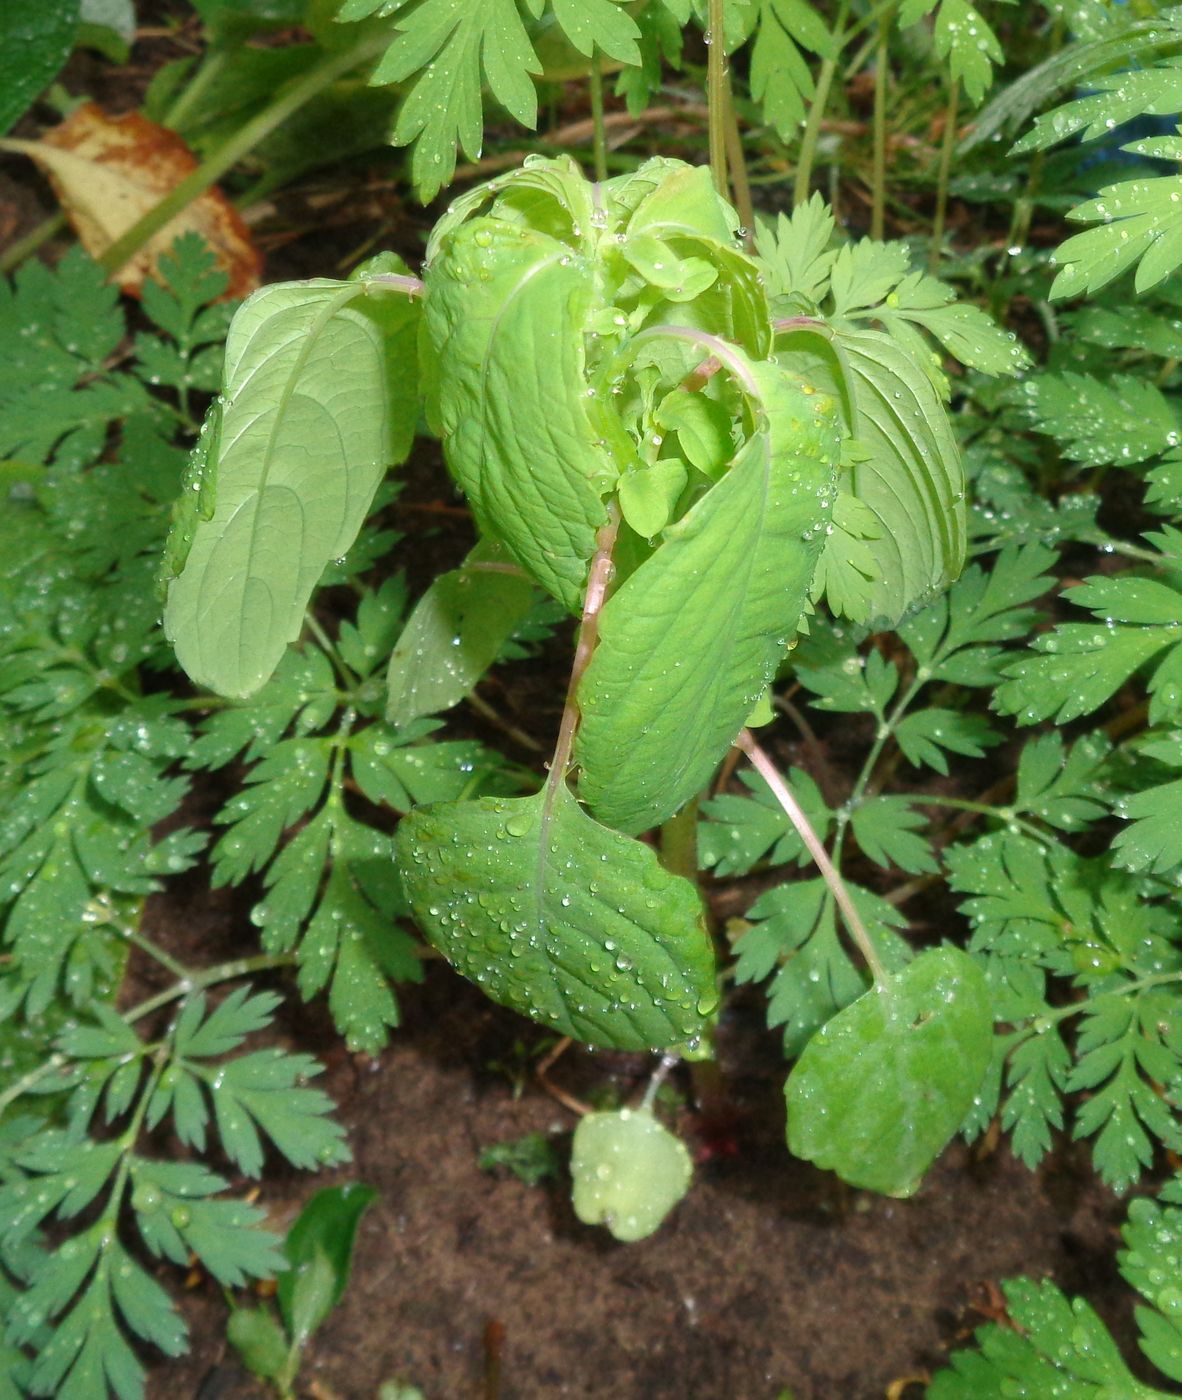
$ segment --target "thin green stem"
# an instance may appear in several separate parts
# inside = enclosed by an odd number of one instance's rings
[[[130,1025],[172,1002],[219,983],[248,976],[252,973],[296,965],[296,959],[293,953],[259,954],[223,963],[192,976],[185,982],[176,984],[139,1003],[123,1014],[123,1019]]]
[[[937,175],[936,205],[929,251],[928,269],[932,276],[937,275],[941,258],[947,212],[948,190],[956,141],[957,122],[959,101],[959,81],[953,78],[945,111],[945,123]]]
[[[1032,838],[1046,844],[1054,844],[1056,839],[1032,823],[1018,817],[1011,808],[1001,808],[985,803],[930,794],[925,794],[918,800],[924,805],[941,807],[969,812],[992,817],[1007,826],[1017,828]]]
[[[875,50],[875,76],[873,124],[872,201],[870,235],[872,239],[880,241],[884,238],[885,216],[887,123],[886,117],[887,85],[889,62],[889,20],[884,17],[880,22]]]
[[[749,730],[743,729],[737,738],[736,745],[748,758],[767,785],[794,827],[817,867],[843,917],[850,934],[867,964],[876,983],[883,987],[889,979],[872,941],[841,875],[784,779],[770,759],[759,746]]]
[[[833,49],[831,55],[823,60],[818,76],[801,144],[794,185],[793,204],[798,207],[808,201],[814,161],[828,99],[838,65],[840,52],[848,37],[844,31],[850,0],[841,0],[833,28]]]
[[[388,45],[389,35],[368,34],[365,38],[349,48],[329,55],[297,81],[265,109],[238,129],[194,171],[111,245],[98,261],[108,274],[114,275],[147,243],[196,198],[291,116],[340,77],[374,57]]]
[[[20,1096],[33,1089],[43,1080],[64,1067],[68,1062],[67,1057],[59,1052],[53,1052],[48,1059],[27,1072],[7,1088],[0,1092],[0,1115],[12,1103],[16,1101]]]
[[[1051,1009],[1032,1020],[1029,1028],[1036,1033],[1042,1032],[1070,1017],[1083,1013],[1103,997],[1125,997],[1159,986],[1182,982],[1182,970],[1149,975],[1116,988],[1109,989],[1095,997],[1091,997],[1056,1008]],[[1023,1031],[1013,1033],[1019,1038]]]
[[[707,42],[709,49],[707,69],[707,90],[709,161],[716,189],[723,198],[727,198],[728,186],[726,134],[727,114],[726,91],[726,44],[724,16],[725,8],[724,0],[709,0]]]
[[[160,119],[161,125],[179,131],[189,113],[213,82],[219,77],[227,62],[230,52],[229,47],[219,47],[209,51],[190,80],[179,93]]]
[[[17,266],[34,253],[47,241],[65,228],[67,223],[65,214],[59,210],[34,227],[30,232],[14,243],[0,255],[0,273],[7,273]]]
[[[742,137],[734,102],[729,71],[724,74],[726,116],[724,133],[731,186],[736,207],[743,225],[744,239],[749,251],[754,249],[755,213],[747,164],[743,148]]]
[[[181,982],[190,982],[193,976],[192,971],[159,947],[151,940],[129,925],[114,924],[121,935],[157,962]]]
[[[599,52],[595,49],[590,60],[589,79],[589,87],[593,132],[593,160],[596,181],[603,182],[608,178],[606,134],[604,115],[604,102],[603,79]]]
[[[355,691],[360,684],[360,678],[355,675],[341,657],[335,644],[310,609],[305,614],[305,625],[317,643],[329,658],[345,686],[349,691]]]

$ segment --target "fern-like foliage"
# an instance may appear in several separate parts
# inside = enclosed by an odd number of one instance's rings
[[[173,1356],[186,1347],[186,1330],[164,1289],[135,1256],[139,1247],[185,1267],[193,1259],[227,1288],[285,1268],[277,1237],[262,1227],[265,1211],[227,1195],[227,1180],[198,1161],[167,1161],[145,1153],[144,1132],[167,1119],[180,1141],[205,1152],[211,1122],[221,1151],[242,1173],[258,1175],[265,1139],[296,1166],[311,1168],[348,1160],[341,1129],[326,1116],[331,1104],[324,1094],[304,1083],[320,1069],[310,1057],[268,1048],[228,1059],[249,1035],[268,1027],[280,998],[239,989],[211,1009],[203,992],[188,995],[162,1036],[143,1040],[135,1027],[152,1003],[123,1017],[101,1002],[57,1039],[57,1052],[67,1066],[55,1081],[38,1087],[63,1093],[65,1124],[30,1115],[5,1124],[0,1192],[0,1263],[18,1289],[6,1310],[6,1339],[28,1395],[93,1400],[111,1391],[123,1398],[142,1395],[144,1373],[133,1342],[145,1341]],[[52,1250],[39,1245],[39,1229],[52,1221],[59,1242]]]
[[[1002,1284],[1009,1312],[1008,1325],[988,1324],[976,1333],[977,1349],[954,1353],[950,1368],[938,1372],[927,1392],[929,1400],[1001,1400],[1002,1396],[1022,1395],[1034,1400],[1071,1396],[1073,1400],[1097,1400],[1116,1395],[1132,1400],[1167,1400],[1174,1394],[1138,1380],[1129,1369],[1107,1327],[1085,1299],[1068,1299],[1053,1282],[1020,1278]],[[1182,1187],[1176,1177],[1161,1192],[1160,1203],[1145,1199],[1133,1200],[1122,1232],[1124,1247],[1119,1256],[1120,1273],[1145,1302],[1135,1309],[1140,1348],[1161,1374],[1173,1382],[1182,1381],[1182,1299],[1176,1283],[1178,1250],[1182,1240]]]

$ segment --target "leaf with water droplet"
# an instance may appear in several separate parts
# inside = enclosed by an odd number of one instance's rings
[[[629,1243],[650,1236],[687,1193],[692,1175],[691,1158],[684,1144],[646,1109],[617,1111],[584,1115],[574,1133],[571,1162],[572,1200],[575,1213],[584,1224],[605,1226],[616,1239]]]
[[[797,1155],[836,1172],[851,1184],[896,1196],[912,1195],[932,1162],[962,1123],[988,1068],[992,1046],[991,1005],[983,973],[971,956],[950,947],[924,953],[899,973],[880,982],[827,1023],[807,1045],[786,1084],[789,1148]]]
[[[491,999],[585,1043],[635,1050],[668,1047],[701,1035],[717,1005],[713,954],[697,892],[689,881],[663,871],[651,847],[601,826],[585,814],[564,786],[521,799],[490,798],[418,808],[402,821],[396,840],[396,853],[409,902],[424,936],[463,974],[479,984]]]

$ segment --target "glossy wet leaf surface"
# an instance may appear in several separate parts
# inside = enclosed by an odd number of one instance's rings
[[[415,810],[401,824],[395,845],[407,895],[421,931],[463,975],[476,982],[489,997],[563,1034],[590,1044],[636,1050],[667,1047],[700,1036],[717,1004],[713,959],[699,898],[691,883],[662,869],[652,848],[603,827],[587,816],[564,787],[557,790],[548,812],[546,790],[533,797],[445,803]]]
[[[913,1195],[929,1166],[960,1126],[985,1075],[991,1055],[992,1021],[988,990],[980,967],[966,954],[950,947],[924,953],[897,975],[872,988],[826,1024],[808,1044],[787,1081],[788,1144],[793,1153],[836,1172],[850,1184],[897,1196]]]

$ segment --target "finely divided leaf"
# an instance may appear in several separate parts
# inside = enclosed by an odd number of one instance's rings
[[[786,1083],[789,1148],[797,1155],[834,1170],[851,1184],[900,1197],[913,1194],[931,1163],[960,1126],[985,1075],[991,1059],[992,1021],[989,995],[981,968],[966,954],[950,947],[923,953],[902,972],[877,985],[827,1023],[808,1044]]]
[[[609,600],[599,618],[599,643],[578,690],[582,718],[575,753],[582,770],[579,790],[599,819],[631,833],[656,825],[695,795],[705,784],[771,680],[800,619],[827,522],[838,433],[830,403],[776,368],[743,359],[744,373],[751,385],[756,428],[725,476],[665,535],[662,543]]]
[[[170,585],[164,623],[182,665],[195,680],[224,695],[247,696],[259,688],[275,670],[287,644],[298,636],[309,597],[326,566],[351,546],[386,469],[406,457],[417,416],[415,334],[417,307],[405,298],[367,290],[364,284],[320,281],[269,286],[249,299],[234,318],[228,340],[217,459],[205,462],[205,489],[213,499],[211,518],[185,522],[195,532],[183,569]]]
[[[588,818],[561,784],[520,800],[487,799],[418,808],[402,821],[395,845],[410,905],[424,934],[464,975],[477,982],[488,996],[560,1033],[591,1044],[636,1050],[668,1047],[700,1035],[717,1003],[712,952],[697,893],[687,881],[663,871],[652,848],[609,830]]]

